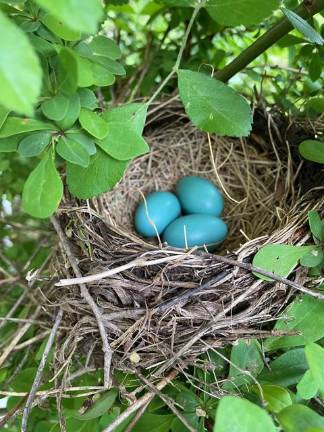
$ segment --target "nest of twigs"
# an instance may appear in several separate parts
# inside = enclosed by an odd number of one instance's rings
[[[305,182],[303,163],[298,157],[292,157],[291,147],[305,137],[312,137],[314,132],[311,126],[294,124],[281,117],[273,117],[265,111],[255,113],[255,128],[249,139],[235,139],[210,136],[197,130],[176,105],[162,110],[151,116],[145,135],[151,147],[151,153],[131,162],[125,177],[114,190],[89,202],[80,202],[67,197],[58,219],[52,220],[60,237],[60,247],[51,264],[51,275],[57,284],[48,295],[44,307],[51,315],[55,304],[63,309],[63,328],[69,329],[57,357],[63,364],[74,351],[84,354],[96,365],[104,365],[108,374],[110,363],[116,368],[142,367],[158,376],[171,367],[181,367],[195,361],[198,355],[210,349],[232,343],[241,338],[260,338],[275,334],[271,331],[272,323],[300,289],[304,289],[309,282],[303,271],[296,271],[288,281],[265,282],[252,274],[250,264],[256,251],[267,243],[304,244],[308,239],[307,212],[322,205],[317,186],[321,184],[320,173],[313,175],[313,184]],[[209,178],[223,191],[226,203],[224,217],[229,226],[230,236],[214,255],[203,251],[173,249],[158,242],[149,242],[139,237],[133,229],[134,210],[142,195],[154,190],[173,190],[177,179],[188,174],[196,174]],[[77,280],[57,281],[81,276],[85,279]]]

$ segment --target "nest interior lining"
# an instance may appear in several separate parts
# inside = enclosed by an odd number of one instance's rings
[[[283,139],[274,138],[274,134],[254,134],[247,140],[212,137],[211,146],[213,155],[212,159],[207,135],[197,131],[195,127],[183,119],[183,114],[175,114],[175,120],[148,132],[147,138],[151,146],[151,153],[133,161],[121,183],[112,191],[86,205],[67,200],[60,219],[78,261],[82,275],[93,274],[129,263],[135,259],[146,260],[157,260],[158,264],[147,266],[135,266],[110,277],[88,283],[87,287],[102,315],[110,346],[113,350],[113,365],[119,369],[132,362],[132,353],[136,352],[140,361],[140,366],[159,374],[173,364],[195,361],[196,356],[212,347],[219,347],[241,338],[262,337],[270,334],[269,325],[292,297],[291,289],[280,283],[268,283],[257,279],[249,272],[232,265],[221,263],[211,254],[163,248],[139,238],[133,231],[133,214],[141,195],[154,190],[173,190],[177,180],[184,175],[197,174],[209,178],[226,192],[224,218],[229,225],[230,235],[222,247],[223,252],[232,251],[228,256],[240,261],[250,262],[257,249],[267,242],[286,243],[303,243],[308,239],[304,225],[308,210],[323,205],[317,198],[298,199],[300,187],[295,173],[298,168],[293,162]],[[48,294],[48,303],[43,306],[50,312],[56,304],[64,309],[64,326],[71,329],[60,353],[62,363],[69,357],[71,348],[90,355],[102,365],[102,346],[96,321],[89,306],[81,295],[78,286],[53,287]],[[71,277],[66,253],[61,249],[52,262],[52,274],[54,278]],[[183,293],[200,287],[207,282],[209,287],[187,301],[171,302]],[[163,259],[173,256],[178,259],[167,262]]]

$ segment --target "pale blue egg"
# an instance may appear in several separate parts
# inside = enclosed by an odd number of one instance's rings
[[[164,232],[163,237],[163,241],[168,243],[168,245],[179,248],[182,248],[207,245],[211,249],[216,246],[224,240],[228,233],[228,228],[225,222],[221,219],[212,215],[204,214],[193,214],[180,217],[171,223]]]
[[[176,186],[176,192],[180,201],[184,213],[191,214],[208,214],[216,216],[220,216],[224,207],[224,200],[218,188],[209,180],[198,176],[186,176],[179,180]]]
[[[160,191],[151,193],[143,200],[137,208],[135,214],[135,230],[141,235],[145,237],[155,237],[156,233],[161,234],[167,226],[181,214],[181,207],[178,198],[171,192]]]

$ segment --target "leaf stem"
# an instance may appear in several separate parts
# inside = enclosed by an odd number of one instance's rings
[[[205,1],[200,1],[195,7],[185,32],[175,64],[171,71],[165,78],[151,97],[147,103],[148,106],[155,100],[162,90],[172,77],[176,74],[179,69],[184,51],[194,22],[200,10],[204,5]]]
[[[260,37],[237,57],[220,71],[216,72],[215,78],[221,81],[225,82],[242,70],[249,64],[276,42],[291,31],[293,27],[289,20],[285,17]],[[293,11],[302,18],[309,19],[324,8],[324,0],[309,0],[306,2],[305,0]]]

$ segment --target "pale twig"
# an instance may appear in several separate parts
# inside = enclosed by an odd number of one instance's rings
[[[27,347],[30,345],[43,339],[50,333],[50,330],[47,330],[42,333],[31,338],[26,341],[22,342],[21,344],[17,345],[13,348],[13,351],[18,351]]]
[[[22,422],[21,428],[22,432],[27,432],[28,419],[29,415],[32,405],[34,399],[37,391],[41,383],[43,373],[49,353],[53,344],[54,340],[62,319],[63,314],[63,310],[61,308],[57,315],[52,329],[48,339],[40,362],[36,373],[32,387],[29,393],[25,407],[23,411]]]
[[[108,388],[110,385],[110,371],[112,356],[112,351],[110,347],[107,335],[103,321],[101,313],[93,299],[84,283],[78,283],[80,287],[80,291],[81,295],[86,301],[90,307],[96,319],[102,341],[102,350],[104,354],[104,387]],[[60,224],[57,218],[55,216],[51,217],[51,221],[58,235],[63,248],[65,251],[74,272],[78,279],[82,277],[81,272],[77,263],[77,261],[71,250],[69,243],[64,234]]]
[[[103,430],[103,432],[112,432],[131,415],[139,409],[151,401],[155,397],[155,392],[150,391],[144,395],[139,399],[131,405],[116,418],[108,427]],[[173,370],[155,386],[157,390],[161,390],[173,380],[177,375],[179,371]]]
[[[124,432],[132,432],[134,427],[143,415],[145,412],[148,406],[151,402],[151,400],[150,400],[138,410],[135,416],[128,425]]]
[[[138,267],[146,267],[166,263],[177,260],[181,260],[184,256],[173,255],[162,258],[154,260],[136,259],[128,263],[123,265],[106,271],[91,275],[87,276],[67,279],[62,279],[54,285],[59,287],[66,286],[77,285],[81,283],[87,283],[97,281],[117,274],[130,269]]]

